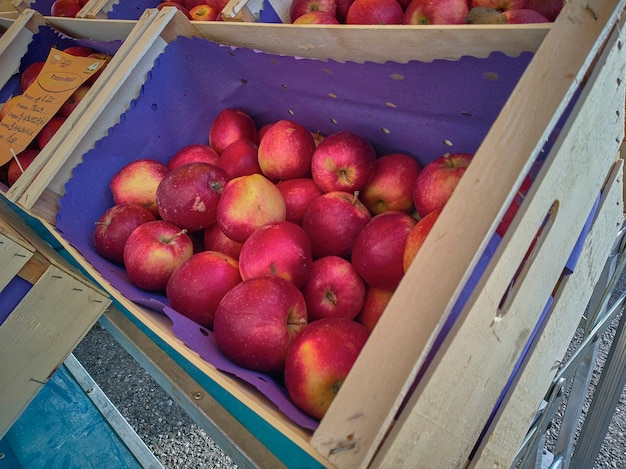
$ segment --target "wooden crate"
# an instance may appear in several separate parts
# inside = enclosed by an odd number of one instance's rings
[[[54,228],[57,203],[81,158],[108,129],[120,104],[96,101],[85,118],[93,121],[58,148],[59,164],[44,167],[31,185],[14,199],[18,207],[41,222],[76,261],[111,294],[135,323],[197,377],[198,382],[287,466],[332,467],[458,467],[470,460],[475,467],[509,466],[570,338],[603,266],[622,221],[622,177],[616,154],[624,136],[624,28],[619,19],[624,1],[582,3],[573,0],[537,44],[533,58],[478,149],[473,162],[404,279],[330,409],[315,432],[309,432],[288,421],[260,393],[210,366],[172,334],[169,319],[132,303],[118,291]],[[138,92],[155,60],[176,37],[205,36],[218,42],[293,55],[345,61],[367,62],[450,59],[473,53],[487,55],[490,47],[472,44],[454,49],[460,38],[468,39],[471,30],[424,29],[411,40],[428,46],[394,48],[386,27],[354,29],[339,33],[330,28],[318,44],[293,41],[296,33],[287,25],[208,24],[200,26],[181,20],[178,12],[160,11],[117,71],[116,80]],[[510,201],[539,156],[545,160],[521,209],[435,356],[424,368],[431,349]],[[499,397],[523,355],[530,336],[550,300],[550,316],[499,408]],[[564,267],[600,193],[601,199],[574,273],[563,276]],[[503,48],[528,50],[526,46],[507,41],[508,33],[498,30]],[[541,152],[558,122],[561,131],[548,152]],[[368,52],[355,48],[359,40],[379,38]],[[544,229],[528,258],[524,257],[540,226]],[[477,28],[476,35],[499,36],[488,28]],[[434,31],[450,41],[432,42]],[[347,42],[333,41],[340,33]]]
[[[3,377],[0,387],[0,439],[4,435],[32,399],[111,303],[109,296],[89,282],[52,248],[41,240],[38,235],[17,216],[4,201],[0,201],[0,256],[2,268],[0,279],[2,305],[8,307],[15,302],[14,309],[2,312],[9,315],[0,325],[0,371]]]

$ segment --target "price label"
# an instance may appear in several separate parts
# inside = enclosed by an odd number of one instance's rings
[[[50,121],[76,89],[97,71],[107,64],[105,60],[87,57],[77,57],[52,48],[42,69],[34,82],[15,101],[0,123],[0,165],[5,164],[16,154],[27,148],[44,126]]]

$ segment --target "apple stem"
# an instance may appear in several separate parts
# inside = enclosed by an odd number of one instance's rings
[[[327,300],[329,300],[333,305],[337,305],[337,302],[338,304],[337,298],[333,291],[328,291],[326,295]]]
[[[164,242],[167,243],[171,242],[174,239],[183,235],[187,233],[187,229],[182,229],[182,230],[168,238],[165,239]]]
[[[16,154],[12,148],[11,147],[10,151],[17,164],[20,171],[22,174],[24,171],[24,170]]]
[[[360,192],[361,191],[354,191],[353,196],[354,194],[354,198],[352,204],[352,205],[356,205]]]

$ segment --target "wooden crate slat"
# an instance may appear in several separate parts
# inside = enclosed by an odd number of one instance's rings
[[[37,12],[29,9],[24,11],[20,15],[0,37],[0,84],[4,85],[9,79],[14,74],[18,71],[21,59],[39,26],[45,24],[44,18]]]
[[[4,233],[0,232],[0,264],[2,267],[0,270],[0,290],[3,290],[24,266],[33,255],[33,251],[27,249],[23,246],[7,236]]]

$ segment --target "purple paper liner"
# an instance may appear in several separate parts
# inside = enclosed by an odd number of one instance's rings
[[[118,3],[114,4],[109,12],[107,12],[107,17],[111,19],[134,20],[138,20],[147,8],[156,8],[163,0],[120,0]]]
[[[456,61],[438,60],[427,63],[341,63],[283,56],[245,49],[222,46],[206,39],[181,37],[169,44],[137,91],[137,98],[120,111],[120,123],[109,129],[108,135],[97,142],[76,168],[59,203],[56,228],[106,279],[128,299],[165,314],[174,322],[173,332],[209,363],[253,385],[269,398],[289,419],[308,429],[316,428],[317,422],[299,411],[286,396],[284,388],[270,377],[237,367],[225,360],[211,341],[211,334],[169,308],[165,296],[142,291],[130,284],[123,269],[104,260],[95,251],[92,244],[93,223],[114,203],[107,182],[128,162],[141,158],[153,158],[164,162],[179,149],[192,143],[207,143],[210,124],[219,111],[228,107],[237,107],[249,113],[259,126],[281,119],[296,120],[311,130],[329,134],[341,130],[353,131],[369,139],[379,154],[405,152],[424,164],[449,151],[475,152],[531,59],[530,52],[514,58],[495,52],[487,58],[464,57]]]
[[[27,281],[18,276],[16,276],[9,282],[5,288],[0,291],[0,327],[6,319],[19,303],[26,295],[33,286]]]

